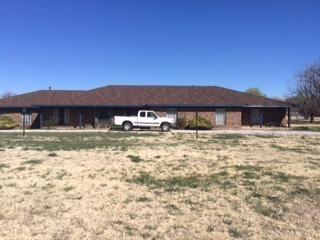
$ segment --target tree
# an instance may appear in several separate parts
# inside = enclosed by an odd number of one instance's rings
[[[10,98],[15,95],[14,93],[10,91],[7,91],[1,95],[0,98],[2,99],[6,99]]]
[[[310,123],[314,122],[314,117],[316,113],[320,111],[320,60],[306,67],[302,72],[298,73],[295,80],[293,89],[291,91],[291,99],[294,99],[294,103],[298,106],[300,110],[305,116],[310,118]]]
[[[243,92],[257,96],[264,97],[266,97],[266,93],[265,95],[260,89],[256,87],[251,87],[253,88],[249,88]]]

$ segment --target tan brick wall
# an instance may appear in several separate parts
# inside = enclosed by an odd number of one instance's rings
[[[226,110],[226,128],[241,128],[241,109],[230,109]]]
[[[187,121],[192,120],[196,115],[196,113],[194,112],[178,112],[178,118],[185,118],[186,120]],[[209,120],[210,120],[210,121],[214,126],[214,112],[198,112],[199,116],[204,117]]]
[[[226,109],[226,125],[224,126],[216,126],[215,123],[215,110],[211,111],[199,112],[199,116],[205,117],[206,118],[211,121],[212,124],[214,128],[240,128],[241,126],[241,110],[239,109]],[[189,112],[181,112],[181,110],[178,114],[178,118],[186,118],[187,122],[188,121],[194,118],[196,113],[188,111]]]

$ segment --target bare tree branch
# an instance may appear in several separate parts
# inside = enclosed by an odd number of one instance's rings
[[[292,98],[295,102],[300,108],[301,112],[303,112],[306,116],[310,118],[310,122],[313,122],[314,116],[317,112],[320,112],[320,61],[319,61],[309,66],[297,75],[294,88],[291,91]]]
[[[1,95],[0,98],[2,99],[6,99],[10,98],[16,94],[10,91],[7,91]]]

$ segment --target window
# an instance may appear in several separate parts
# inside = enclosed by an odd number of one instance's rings
[[[69,124],[70,122],[70,110],[68,109],[64,109],[64,124]]]
[[[59,121],[59,109],[54,109],[53,112],[53,123],[57,124]]]
[[[222,126],[226,124],[226,113],[225,109],[216,109],[215,124],[218,126]]]
[[[157,118],[156,114],[152,112],[148,112],[147,115],[148,118],[151,118],[156,119]]]
[[[146,115],[146,113],[144,112],[140,112],[140,117],[145,117]]]
[[[251,112],[251,124],[255,125],[260,124],[260,120],[262,120],[262,115],[260,114],[260,110],[258,109],[252,109]]]
[[[176,121],[177,117],[177,109],[173,108],[169,108],[168,110],[167,108],[167,112],[166,117],[173,119],[175,119]]]
[[[24,117],[25,122],[25,126],[31,126],[32,124],[32,115],[31,113],[27,113],[23,116],[23,114],[21,114],[21,123],[23,126],[23,119]]]

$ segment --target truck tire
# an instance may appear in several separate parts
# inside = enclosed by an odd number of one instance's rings
[[[131,131],[133,127],[132,123],[130,122],[124,122],[122,126],[123,126],[124,131]]]
[[[169,131],[171,127],[170,124],[165,122],[166,123],[162,123],[161,126],[160,125],[162,131],[164,132],[168,132]]]

